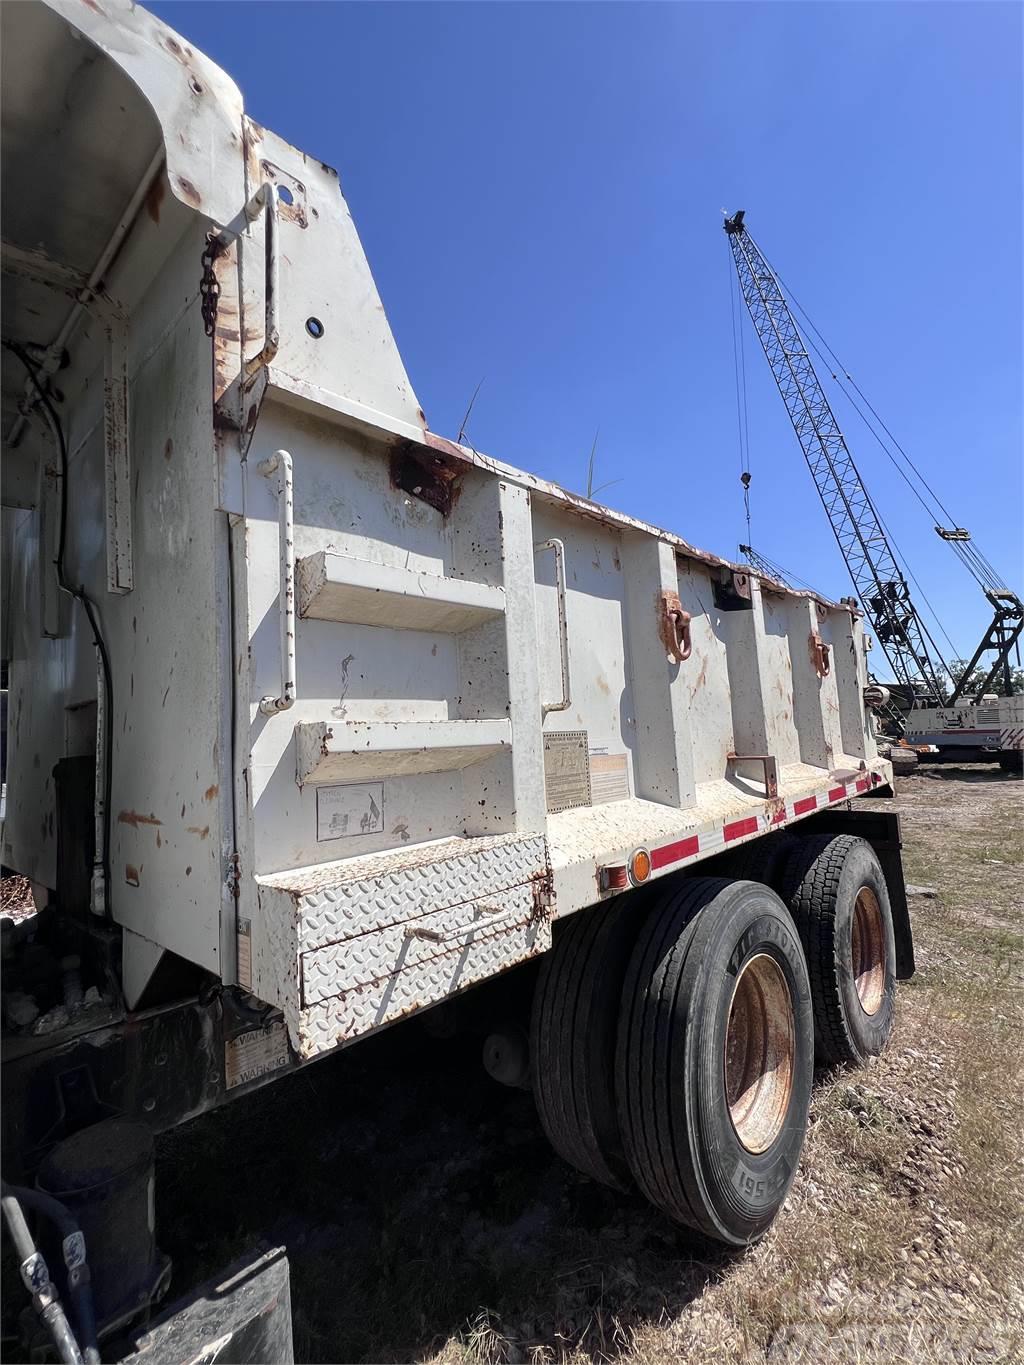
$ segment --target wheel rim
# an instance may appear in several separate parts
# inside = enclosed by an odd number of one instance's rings
[[[874,1015],[880,1008],[884,997],[885,983],[885,948],[882,916],[878,899],[871,887],[863,886],[857,894],[851,926],[851,954],[854,979],[861,1008],[867,1015]]]
[[[772,1145],[783,1128],[792,1095],[795,1046],[795,1018],[789,986],[777,960],[768,954],[757,954],[746,963],[737,979],[731,1002],[725,1049],[725,1087],[731,1122],[741,1144],[749,1153],[762,1153]]]

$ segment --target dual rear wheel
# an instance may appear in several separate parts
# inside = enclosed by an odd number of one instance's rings
[[[816,1057],[822,1065],[861,1064],[884,1050],[894,1026],[896,966],[893,921],[885,877],[875,852],[864,840],[849,835],[823,835],[796,840],[780,870],[777,885],[798,929],[806,957],[814,1007]]]
[[[894,973],[893,934],[884,877],[868,844],[843,836],[838,839],[789,840],[773,853],[769,870],[783,898],[763,882],[703,877],[655,884],[571,917],[542,963],[534,1000],[531,1044],[535,1094],[541,1121],[556,1151],[583,1172],[618,1189],[634,1186],[673,1220],[727,1245],[744,1246],[763,1234],[780,1208],[793,1178],[804,1140],[815,1060],[859,1060],[882,1049],[891,1029]]]

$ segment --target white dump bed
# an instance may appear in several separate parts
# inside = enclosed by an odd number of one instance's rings
[[[430,434],[402,364],[335,174],[246,119],[232,83],[144,10],[52,0],[4,8],[40,71],[91,59],[91,136],[47,143],[51,165],[23,228],[24,265],[5,292],[5,331],[48,342],[72,303],[42,277],[67,261],[38,262],[50,216],[87,214],[98,254],[136,191],[126,242],[103,283],[109,311],[93,308],[74,333],[61,383],[70,461],[69,569],[99,600],[114,684],[98,708],[95,657],[83,613],[48,587],[54,519],[53,441],[36,411],[13,448],[25,492],[4,517],[15,582],[8,813],[3,861],[51,888],[58,883],[52,771],[69,753],[98,754],[96,788],[102,802],[106,724],[113,740],[106,901],[125,934],[125,989],[135,998],[166,948],[282,1009],[295,1050],[309,1058],[545,950],[553,921],[614,893],[635,850],[647,849],[655,878],[889,781],[864,704],[865,640],[857,612],[758,578],[681,540]],[[69,207],[61,160],[104,159],[130,129],[138,146],[127,182],[108,192],[87,176]],[[34,119],[59,128],[68,76],[46,111],[34,83],[5,121],[4,159],[25,154]],[[4,423],[11,427],[24,376],[8,375]],[[32,333],[32,310],[46,309],[47,328]]]

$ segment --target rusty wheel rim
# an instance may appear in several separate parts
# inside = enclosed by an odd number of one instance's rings
[[[880,1008],[884,997],[885,983],[885,948],[882,915],[877,897],[871,887],[863,886],[857,894],[851,926],[851,954],[854,979],[861,1008],[867,1015],[874,1015]]]
[[[733,992],[726,1037],[724,1062],[726,1095],[732,1125],[743,1148],[754,1154],[766,1151],[782,1132],[792,1095],[795,1048],[795,1019],[790,989],[779,963],[769,954],[757,954],[746,963],[737,979]]]

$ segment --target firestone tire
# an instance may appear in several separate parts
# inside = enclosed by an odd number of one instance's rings
[[[808,979],[799,937],[784,905],[762,884],[703,878],[684,882],[653,908],[637,940],[624,986],[616,1062],[620,1128],[627,1160],[640,1191],[670,1218],[726,1245],[741,1248],[765,1233],[782,1204],[794,1176],[804,1140],[813,1074],[813,1022]]]
[[[814,1009],[816,1056],[823,1065],[862,1064],[868,1057],[880,1055],[890,1038],[895,1018],[895,948],[892,916],[886,881],[879,861],[870,845],[857,837],[823,835],[801,839],[791,855],[785,872],[783,893],[804,944]]]
[[[647,889],[638,889],[573,915],[556,933],[554,947],[543,957],[533,999],[530,1046],[535,1101],[542,1126],[556,1152],[579,1171],[612,1188],[629,1191],[633,1184],[623,1153],[614,1096],[614,1052],[622,986],[632,949],[650,899]]]

